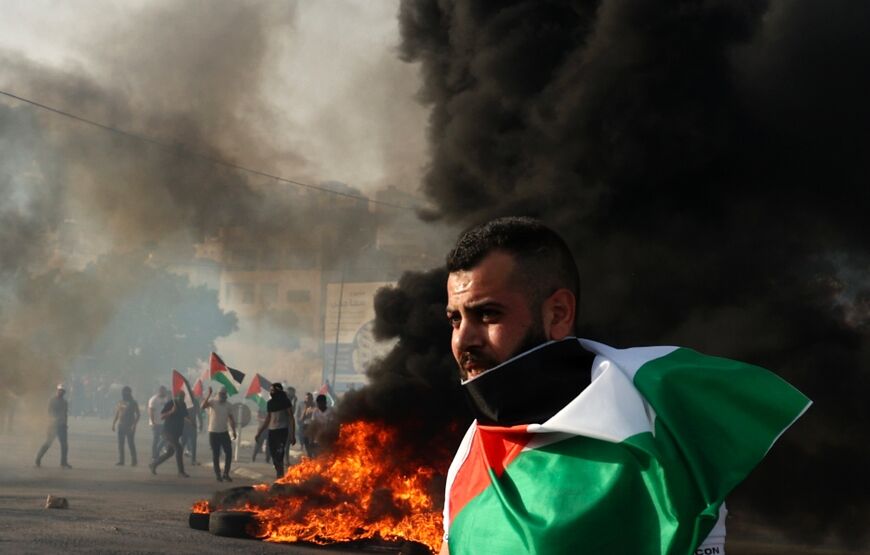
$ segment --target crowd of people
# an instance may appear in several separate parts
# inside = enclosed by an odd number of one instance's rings
[[[196,461],[198,434],[206,424],[215,476],[218,482],[231,482],[233,442],[237,440],[241,423],[237,422],[225,388],[220,388],[215,394],[211,387],[203,400],[188,398],[182,390],[173,395],[162,384],[149,399],[145,408],[151,435],[150,461],[148,467],[153,475],[166,460],[174,457],[179,477],[190,477],[185,468],[185,453],[194,467],[200,464]],[[289,451],[297,442],[305,456],[314,457],[337,436],[338,420],[331,395],[307,393],[303,402],[297,402],[295,389],[276,382],[271,385],[269,401],[258,416],[259,424],[255,437],[252,461],[265,449],[266,461],[274,466],[277,477],[281,477],[291,461]],[[117,436],[118,455],[117,466],[126,466],[129,452],[129,466],[137,467],[138,459],[135,436],[142,414],[130,386],[122,386],[115,406],[111,429]],[[59,384],[48,405],[49,422],[45,440],[37,452],[34,465],[41,468],[44,457],[56,440],[60,447],[60,464],[62,468],[72,468],[69,463],[68,420],[71,410],[65,384]]]

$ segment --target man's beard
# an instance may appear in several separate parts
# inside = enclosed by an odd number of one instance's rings
[[[489,356],[477,349],[473,348],[460,354],[459,367],[461,379],[464,381],[469,379],[469,373],[465,366],[472,364],[477,368],[483,367],[483,370],[476,372],[476,376],[482,374],[496,366],[522,353],[547,342],[548,340],[541,323],[537,323],[528,329],[527,332],[516,349],[503,360],[498,360]]]

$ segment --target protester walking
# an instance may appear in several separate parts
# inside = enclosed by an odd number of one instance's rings
[[[150,398],[148,402],[148,412],[149,422],[152,432],[151,460],[155,461],[159,455],[160,449],[163,445],[163,430],[164,424],[161,415],[162,410],[170,400],[167,388],[162,385],[158,387],[157,393]]]
[[[192,405],[189,409],[188,413],[188,418],[185,422],[182,434],[182,445],[186,450],[190,457],[191,465],[196,466],[200,464],[197,460],[198,431],[201,427],[202,415],[199,401],[195,397],[191,399]]]
[[[236,424],[231,412],[231,406],[227,401],[227,392],[225,388],[220,388],[217,401],[211,401],[212,388],[208,388],[208,393],[202,405],[208,414],[208,425],[209,441],[212,452],[213,466],[217,481],[233,482],[230,476],[232,457],[232,445],[231,440],[236,440]],[[220,454],[223,450],[225,461],[222,473],[220,466]],[[228,427],[232,430],[232,434],[228,431]]]
[[[337,439],[338,427],[337,415],[334,407],[328,405],[328,399],[326,394],[318,394],[315,400],[316,408],[313,412],[313,420],[310,427],[312,456],[316,456],[333,443]]]
[[[50,419],[46,440],[40,448],[35,459],[35,466],[40,468],[42,458],[53,442],[56,437],[60,445],[60,466],[67,469],[72,468],[67,462],[68,448],[67,433],[68,403],[64,397],[66,392],[62,384],[58,384],[56,394],[49,402],[48,411]]]
[[[140,418],[140,413],[138,403],[132,398],[132,389],[128,386],[122,387],[122,398],[117,405],[114,420],[112,426],[112,431],[117,430],[119,459],[115,466],[123,466],[125,463],[125,440],[128,445],[130,453],[131,466],[137,466],[137,453],[135,445],[135,430]]]
[[[185,478],[190,476],[184,471],[183,448],[180,442],[185,422],[190,420],[186,405],[183,391],[179,391],[174,398],[165,405],[160,415],[164,425],[163,430],[163,439],[166,445],[166,451],[148,465],[152,473],[156,475],[156,468],[170,457],[175,455],[178,472],[178,475]]]
[[[297,411],[298,415],[297,418],[299,422],[300,440],[304,453],[309,457],[313,457],[313,446],[312,427],[314,416],[314,412],[316,409],[314,398],[312,393],[308,392],[305,396],[304,400]]]
[[[259,429],[255,438],[258,439],[268,428],[268,446],[276,472],[276,477],[281,478],[284,474],[284,455],[287,444],[292,445],[296,444],[295,431],[295,425],[292,405],[280,383],[272,383],[270,390],[271,399],[267,403],[267,412],[265,420]]]

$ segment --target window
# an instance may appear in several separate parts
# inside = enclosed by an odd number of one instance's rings
[[[226,301],[233,303],[254,304],[254,289],[253,284],[247,283],[230,283],[226,285]]]
[[[299,303],[310,302],[311,296],[309,290],[288,290],[286,293],[286,301],[289,303]]]
[[[277,304],[278,294],[278,288],[277,283],[264,283],[260,285],[260,302],[262,306],[272,306]]]

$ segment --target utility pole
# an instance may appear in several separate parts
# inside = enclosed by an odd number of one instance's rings
[[[338,307],[336,323],[336,330],[334,348],[331,386],[335,388],[336,381],[337,359],[338,349],[340,334],[340,329],[342,309],[343,299],[343,291],[347,266],[347,262],[345,262],[342,267],[339,294]]]

